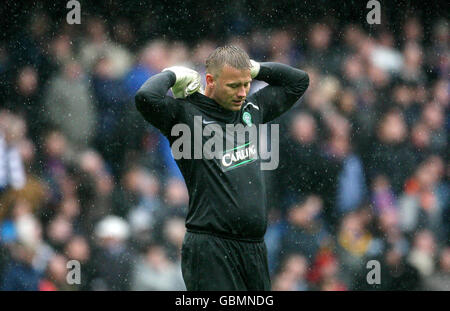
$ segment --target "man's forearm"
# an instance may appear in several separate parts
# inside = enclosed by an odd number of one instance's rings
[[[273,86],[279,86],[284,87],[287,94],[294,97],[300,98],[305,92],[309,85],[309,78],[308,74],[304,71],[292,67],[284,64],[272,62],[261,62],[260,65],[260,69],[258,74],[254,79],[263,81]]]
[[[170,117],[175,108],[173,104],[176,100],[167,95],[168,90],[174,85],[176,79],[174,72],[166,71],[155,75],[148,79],[137,92],[135,98],[136,109],[141,113],[144,118],[153,125],[161,130],[165,133],[170,126]]]
[[[299,69],[294,68],[290,66],[278,63],[270,62],[260,63],[260,69],[258,75],[253,79],[264,81],[270,85],[261,89],[250,96],[249,100],[255,100],[262,109],[263,123],[270,122],[292,107],[301,97],[309,86],[309,77],[307,73]]]
[[[148,79],[141,87],[136,94],[135,99],[136,105],[139,111],[144,108],[143,106],[149,103],[156,103],[161,100],[165,97],[169,89],[175,84],[176,78],[174,73],[170,71],[166,71],[157,74]]]

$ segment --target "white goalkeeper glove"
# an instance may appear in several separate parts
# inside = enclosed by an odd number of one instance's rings
[[[163,71],[169,70],[173,72],[176,77],[176,83],[171,87],[172,91],[175,98],[184,98],[198,91],[203,92],[203,90],[201,82],[201,78],[200,74],[196,71],[186,67],[180,66],[174,66],[163,69]]]
[[[252,79],[256,77],[258,74],[260,70],[260,64],[257,62],[253,60],[250,60],[251,64],[251,77]]]

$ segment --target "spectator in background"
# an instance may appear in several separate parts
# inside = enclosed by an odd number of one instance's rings
[[[86,24],[87,35],[81,43],[79,54],[79,58],[84,70],[88,73],[92,73],[94,71],[94,67],[96,63],[101,57],[106,56],[110,61],[109,63],[111,75],[115,78],[120,79],[128,72],[133,62],[133,58],[129,51],[118,44],[118,43],[111,41],[107,32],[105,23],[100,17],[92,17],[87,20]]]
[[[340,91],[341,87],[340,81],[336,79],[336,77],[328,75],[318,77],[317,86],[309,93],[309,97],[306,98],[306,102],[308,109],[315,113],[319,114],[318,116],[325,120],[328,115],[335,113],[336,109],[335,105],[333,104]]]
[[[47,202],[48,189],[48,185],[41,179],[40,174],[41,168],[38,166],[36,146],[30,139],[23,139],[17,146],[21,155],[26,174],[26,183],[21,189],[10,192],[3,197],[3,202],[10,202],[18,198],[24,198],[31,204],[32,210],[38,214]]]
[[[383,269],[381,279],[384,280],[381,287],[382,290],[390,291],[399,290],[408,291],[421,289],[421,281],[420,276],[418,271],[406,261],[404,256],[399,251],[394,248],[389,248],[384,255],[384,259],[381,265],[387,267],[387,269]]]
[[[377,130],[377,140],[374,142],[369,167],[369,173],[372,179],[376,174],[383,174],[389,177],[395,195],[399,195],[403,189],[404,183],[407,178],[412,172],[414,161],[411,152],[406,144],[408,132],[403,116],[399,111],[394,109],[386,113],[380,121]]]
[[[435,239],[432,232],[428,230],[424,229],[416,233],[413,239],[413,245],[406,259],[414,268],[416,268],[422,279],[430,276],[434,273],[435,269],[435,263],[437,252],[436,244]]]
[[[402,69],[400,73],[400,77],[403,81],[413,83],[422,84],[425,80],[425,75],[422,69],[423,57],[424,54],[421,47],[417,43],[411,42],[407,42],[404,48],[403,55],[404,62]]]
[[[66,264],[69,259],[62,255],[57,254],[51,258],[46,270],[45,276],[41,280],[39,284],[39,291],[63,291],[76,290],[76,288],[67,282],[66,278],[68,270],[67,271]]]
[[[7,48],[6,43],[0,43],[0,80],[3,83],[0,83],[0,109],[8,108],[7,100],[10,100],[12,92],[13,86],[12,88],[13,80],[12,78],[13,74],[13,62],[10,54]]]
[[[3,218],[0,222],[0,240],[5,244],[17,241],[17,235],[18,237],[17,228],[17,220],[24,215],[29,215],[30,211],[30,206],[27,201],[22,200],[18,200],[4,207],[4,213]]]
[[[449,58],[448,54],[449,44],[449,31],[448,20],[444,19],[440,19],[435,22],[433,27],[432,36],[432,41],[427,50],[428,65],[433,74],[439,78],[448,80],[449,70]]]
[[[448,89],[449,85],[449,81],[445,79],[439,79],[433,84],[432,95],[431,93],[434,102],[438,103],[442,109],[447,108],[448,108],[449,104],[449,94]],[[447,125],[448,127],[448,122]]]
[[[332,136],[329,140],[328,147],[328,153],[332,155],[337,162],[341,163],[342,167],[337,176],[337,182],[335,204],[336,211],[334,214],[336,223],[339,214],[344,214],[355,209],[361,204],[363,199],[366,194],[365,178],[362,163],[358,155],[351,150],[350,133],[350,124],[346,119],[339,115],[335,115],[329,118],[329,125],[332,129]]]
[[[373,179],[372,190],[372,202],[374,211],[377,215],[381,215],[383,212],[397,209],[397,200],[392,188],[390,181],[388,177],[383,175],[378,175]]]
[[[74,235],[70,239],[66,244],[64,250],[64,254],[68,260],[77,260],[80,264],[80,269],[82,273],[81,281],[78,287],[74,286],[78,290],[91,290],[91,283],[95,273],[94,268],[94,264],[92,260],[91,253],[91,249],[88,243],[87,238],[81,235]],[[67,268],[66,271],[67,274]]]
[[[26,132],[26,124],[24,120],[6,111],[2,111],[0,114],[0,195],[10,188],[19,189],[25,185],[26,177],[21,155],[16,145],[23,139]]]
[[[403,58],[401,54],[398,50],[394,48],[394,37],[392,33],[386,30],[381,30],[378,34],[376,40],[368,51],[371,64],[378,68],[384,72],[395,73],[399,72],[402,68],[403,64]]]
[[[206,83],[205,79],[203,76],[206,72],[204,61],[214,50],[216,46],[216,45],[213,41],[207,40],[203,40],[198,43],[194,47],[191,52],[190,58],[192,62],[193,68],[198,72],[199,72],[202,77],[202,84],[205,85]]]
[[[96,227],[95,234],[97,242],[92,255],[92,261],[94,264],[93,271],[95,271],[91,285],[93,290],[106,290],[119,291],[130,290],[132,271],[136,261],[134,251],[128,247],[129,229],[128,223],[122,218],[115,216],[107,216],[99,222]]]
[[[269,272],[272,277],[275,274],[276,270],[280,264],[279,261],[279,257],[282,250],[281,247],[281,239],[287,227],[287,224],[284,215],[281,215],[281,210],[278,208],[271,208],[268,212],[268,224],[266,232],[264,239],[266,244],[268,257]]]
[[[270,41],[268,42],[268,46],[270,50],[271,60],[275,62],[279,62],[293,66],[299,63],[300,59],[300,54],[298,48],[293,44],[297,41],[293,40],[294,35],[292,31],[279,29],[272,31],[270,37]]]
[[[186,230],[184,218],[175,216],[167,220],[164,227],[163,231],[165,243],[168,252],[168,256],[173,262],[181,264],[181,250]],[[180,269],[180,277],[182,277]]]
[[[370,84],[370,89],[365,90],[364,96],[366,96],[366,101],[373,104],[378,106],[376,111],[379,113],[385,113],[391,106],[392,101],[389,95],[392,85],[392,76],[385,70],[374,64],[368,63],[367,74]]]
[[[416,16],[412,16],[407,18],[403,26],[403,33],[405,42],[413,42],[419,44],[423,43],[422,42],[424,33],[423,32],[423,27],[421,23],[419,18]]]
[[[405,118],[405,121],[408,127],[411,128],[412,124],[418,120],[419,120],[421,107],[416,98],[417,97],[416,92],[415,84],[398,83],[393,89],[391,96],[393,100],[393,104],[401,110]]]
[[[356,54],[350,54],[345,58],[341,64],[341,71],[343,75],[345,85],[350,88],[355,90],[359,93],[361,92],[369,86],[369,81],[365,71],[364,61],[360,55]]]
[[[8,108],[21,116],[26,122],[29,129],[28,134],[31,135],[33,142],[38,143],[42,129],[44,126],[44,119],[42,115],[42,102],[40,101],[41,95],[40,83],[39,79],[41,79],[35,67],[31,66],[26,66],[18,70],[18,71],[14,87],[14,94],[11,94],[11,100],[7,102],[7,108]]]
[[[372,233],[368,230],[366,221],[362,216],[362,214],[355,211],[343,216],[336,239],[336,252],[340,261],[339,272],[344,283],[349,287],[355,280],[355,276],[361,268],[366,262],[365,260],[367,255],[372,254],[375,239]]]
[[[306,197],[301,201],[295,203],[288,211],[288,226],[282,237],[281,244],[281,257],[291,253],[298,253],[302,255],[311,263],[314,261],[316,255],[328,237],[328,233],[324,227],[319,216],[322,209],[322,200],[314,194]]]
[[[39,282],[49,261],[52,257],[54,253],[47,243],[43,240],[41,223],[30,213],[29,205],[25,202],[17,202],[13,209],[10,221],[13,227],[13,236],[8,237],[10,239],[6,245],[10,251],[12,257],[12,261],[6,264],[4,272],[4,279],[0,282],[0,286],[3,286],[2,290],[38,290]]]
[[[189,197],[187,189],[185,184],[181,180],[177,179],[170,179],[166,185],[164,196],[163,204],[161,207],[155,214],[154,231],[153,229],[154,236],[157,241],[166,242],[165,238],[164,229],[168,222],[175,218],[181,218],[185,219],[189,202]]]
[[[72,42],[73,38],[67,33],[60,33],[55,36],[52,40],[50,44],[50,48],[51,60],[53,61],[56,68],[60,69],[66,64],[72,61],[75,57],[74,52],[72,46]]]
[[[398,210],[394,209],[386,209],[381,211],[377,218],[374,219],[377,230],[374,230],[376,237],[372,244],[373,244],[372,256],[380,256],[384,252],[391,246],[401,253],[402,257],[403,256],[407,255],[410,250],[410,244],[408,240],[405,236],[400,227],[400,218]]]
[[[184,282],[181,276],[181,272],[177,271],[179,269],[175,264],[171,262],[167,255],[165,247],[154,243],[149,246],[144,254],[137,263],[132,275],[131,286],[131,290],[142,291],[174,291],[185,290]]]
[[[78,188],[77,195],[79,199],[80,209],[80,215],[79,217],[81,228],[86,235],[91,235],[94,231],[94,227],[97,222],[106,215],[112,213],[113,209],[114,178],[112,174],[109,170],[101,155],[95,149],[87,149],[79,155],[78,162],[80,181]]]
[[[368,284],[366,277],[367,277],[367,269],[364,264],[361,269],[355,277],[355,282],[353,283],[352,290],[371,290],[394,291],[408,291],[421,290],[422,288],[421,279],[418,271],[406,261],[401,251],[392,246],[389,246],[381,257],[377,259],[380,263],[381,268],[381,284]]]
[[[357,105],[357,97],[355,92],[350,88],[343,88],[338,95],[336,102],[337,108],[339,113],[341,113],[344,117],[348,119],[352,125],[355,123],[355,115],[358,108]],[[356,132],[354,128],[354,132]]]
[[[112,34],[113,40],[126,49],[133,51],[136,49],[136,38],[133,27],[129,19],[125,18],[121,18],[117,20],[112,28],[113,33]]]
[[[281,198],[287,206],[289,197],[299,192],[306,194],[313,191],[318,191],[318,189],[313,189],[313,187],[318,185],[319,181],[316,176],[320,174],[320,162],[316,160],[321,158],[321,155],[318,143],[317,122],[310,113],[302,112],[295,115],[291,122],[291,127],[289,133],[289,139],[280,141],[280,159],[289,156],[290,161],[283,161],[280,165],[279,169],[283,171],[282,178],[280,181],[279,187],[284,194]],[[289,174],[294,168],[298,172],[295,174]]]
[[[114,75],[111,56],[107,55],[102,55],[96,62],[93,67],[92,82],[93,92],[96,99],[97,109],[97,118],[95,143],[96,149],[100,150],[101,153],[109,165],[115,172],[119,173],[126,149],[126,141],[127,137],[122,133],[122,129],[127,128],[126,123],[127,119],[124,114],[123,107],[126,103],[125,98],[126,98],[123,83],[121,79],[117,79]]]
[[[337,256],[333,254],[328,250],[320,252],[315,259],[310,272],[308,276],[308,279],[315,289],[315,290],[326,291],[346,291],[347,287],[339,278],[339,264]]]
[[[345,54],[349,54],[357,52],[359,45],[366,39],[365,37],[366,35],[359,25],[353,24],[348,24],[343,26],[343,34],[341,42],[342,47],[341,49],[344,55]]]
[[[52,248],[59,252],[63,251],[64,247],[74,233],[73,223],[68,219],[61,213],[57,213],[50,221],[47,226],[46,235],[48,241]]]
[[[147,44],[140,52],[136,63],[130,70],[124,78],[124,82],[126,87],[127,93],[129,98],[132,98],[137,91],[149,77],[157,73],[168,66],[168,61],[167,57],[168,53],[168,46],[166,42],[162,40],[156,40]]]
[[[46,134],[44,140],[44,145],[42,148],[44,161],[42,171],[43,169],[43,174],[52,179],[56,179],[60,176],[66,174],[67,167],[66,169],[67,163],[71,161],[73,155],[70,152],[70,147],[66,137],[63,133],[57,130],[49,130]]]
[[[0,283],[0,290],[5,291],[37,291],[39,288],[39,284],[41,277],[37,270],[31,265],[32,258],[34,257],[34,251],[32,246],[17,243],[12,246],[11,252],[13,260],[7,264],[3,273],[3,278]]]
[[[151,174],[146,170],[142,169],[140,172],[140,179],[139,186],[141,197],[136,205],[132,207],[128,214],[128,220],[130,224],[132,237],[135,243],[140,246],[147,245],[154,237],[154,231],[156,223],[156,216],[162,206],[159,194],[160,194],[161,186],[155,175]]]
[[[190,57],[190,51],[187,45],[182,41],[175,41],[170,44],[168,52],[168,63],[175,65],[186,66],[189,68],[192,68],[194,64],[191,62]]]
[[[11,255],[9,250],[4,244],[3,238],[4,237],[0,238],[0,280],[1,280],[5,279],[3,275],[6,267],[11,261],[12,263]],[[1,284],[0,286],[1,288]]]
[[[445,127],[445,123],[444,107],[438,103],[430,102],[424,106],[422,112],[421,120],[427,125],[431,132],[431,145],[430,147],[433,153],[444,155],[446,151],[447,141],[447,133]]]
[[[433,274],[425,278],[424,283],[423,290],[444,291],[450,291],[450,247],[446,246],[448,247],[443,248],[440,253],[438,266]]]
[[[279,271],[278,273],[274,275],[273,280],[272,290],[277,291],[304,291],[311,290],[306,278],[308,267],[308,260],[304,256],[300,254],[293,253],[286,256],[280,264]]]
[[[45,108],[49,122],[53,126],[60,129],[70,144],[70,147],[77,151],[82,150],[91,144],[95,136],[95,124],[97,120],[95,105],[92,99],[87,80],[81,67],[78,62],[73,61],[64,65],[60,72],[51,78],[44,102]]]
[[[431,155],[431,132],[427,125],[422,121],[418,121],[412,126],[410,138],[410,142],[412,153],[415,158],[415,165],[416,167],[422,162],[429,156]]]
[[[81,218],[80,220],[81,210],[79,201],[76,197],[72,196],[74,197],[68,197],[63,200],[62,201],[58,208],[58,211],[61,215],[64,218],[69,222],[73,224],[74,230],[74,232],[80,232],[83,228],[81,224]]]
[[[306,57],[308,64],[313,66],[319,69],[323,73],[329,74],[330,73],[336,73],[338,70],[338,61],[336,57],[333,53],[333,49],[330,48],[331,44],[331,37],[333,32],[330,26],[326,24],[322,23],[317,23],[312,26],[310,31],[308,35],[308,46],[306,52]]]
[[[48,45],[51,27],[53,22],[48,13],[38,8],[25,23],[24,27],[16,34],[15,38],[9,41],[8,51],[10,51],[13,62],[21,67],[26,66],[32,66],[39,74],[39,80],[42,86],[47,81],[54,69],[48,56]]]
[[[403,231],[411,235],[419,228],[426,228],[432,231],[436,238],[443,243],[448,232],[447,227],[444,222],[444,217],[445,207],[448,206],[449,198],[449,194],[445,186],[441,181],[444,171],[443,161],[440,157],[431,156],[422,162],[416,170],[414,175],[409,179],[406,185],[405,192],[401,197],[399,204],[400,211],[401,227]]]
[[[48,221],[54,214],[55,209],[62,199],[63,195],[63,181],[68,172],[68,166],[72,159],[73,154],[71,150],[68,150],[68,143],[66,138],[60,131],[54,130],[49,130],[45,135],[43,139],[43,146],[40,147],[42,153],[39,161],[41,164],[41,179],[44,180],[47,186],[46,199],[46,203],[42,208],[43,221]]]
[[[41,274],[43,274],[48,263],[52,256],[54,255],[55,251],[50,243],[45,239],[44,232],[44,226],[40,223],[38,218],[33,214],[29,211],[20,216],[16,218],[16,224],[18,236],[18,241],[26,241],[28,244],[33,245],[35,255],[32,262],[34,268]],[[20,204],[25,204],[28,202],[22,202]]]
[[[120,182],[114,189],[112,195],[112,214],[125,218],[128,217],[129,212],[140,203],[141,199],[141,181],[143,178],[143,169],[137,166],[133,166],[128,169],[123,173],[121,177]]]

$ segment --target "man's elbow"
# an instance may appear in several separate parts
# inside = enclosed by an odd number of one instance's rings
[[[308,89],[309,85],[309,75],[306,71],[305,74],[305,79],[304,77],[305,81],[305,91]]]
[[[306,90],[309,86],[310,80],[309,76],[307,72],[304,72],[304,76],[302,78],[302,82],[301,82],[303,86],[305,91],[306,91]]]
[[[145,98],[144,93],[143,95],[141,91],[138,91],[135,96],[135,105],[138,111],[142,111],[143,106],[145,102]]]
[[[298,83],[296,83],[296,85],[293,89],[293,93],[299,98],[303,95],[309,86],[310,80],[308,73],[301,71],[301,74],[299,78]]]

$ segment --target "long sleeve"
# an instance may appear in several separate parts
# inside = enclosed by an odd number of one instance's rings
[[[167,95],[168,90],[174,85],[176,78],[174,73],[170,71],[166,71],[157,74],[148,79],[137,92],[135,96],[135,103],[137,109],[149,123],[160,129],[163,134],[167,136],[169,135],[172,127],[176,122],[178,113],[180,106],[180,101],[173,98]]]
[[[271,121],[292,107],[301,97],[305,92],[309,85],[309,77],[307,73],[303,71],[284,64],[269,62],[262,62],[259,73],[255,78],[256,80],[260,80],[270,84],[267,86],[248,97],[248,101],[255,101],[261,109],[263,123]]]

